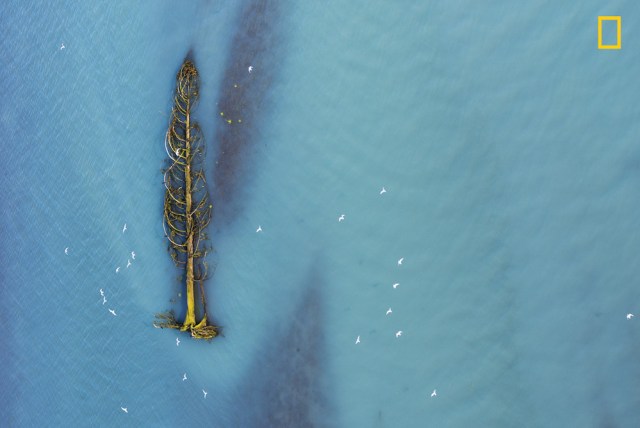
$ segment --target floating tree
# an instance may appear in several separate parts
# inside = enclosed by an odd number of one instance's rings
[[[169,252],[176,266],[185,271],[180,281],[184,281],[187,311],[183,322],[177,321],[173,311],[156,315],[157,320],[153,325],[158,328],[172,328],[190,332],[192,337],[202,339],[211,339],[217,336],[219,327],[208,324],[204,287],[204,283],[207,278],[208,268],[205,258],[208,252],[206,229],[211,220],[212,206],[209,202],[206,180],[202,166],[204,159],[204,141],[199,125],[192,119],[192,111],[199,97],[198,71],[188,54],[176,77],[176,88],[170,120],[170,125],[165,137],[165,148],[168,156],[167,167],[164,171],[164,182],[165,188],[163,225],[165,234],[169,242]],[[202,309],[196,312],[196,284],[198,288]],[[198,315],[202,316],[198,322]]]

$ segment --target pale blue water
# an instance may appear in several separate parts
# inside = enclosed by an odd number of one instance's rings
[[[135,426],[538,427],[640,427],[640,287],[640,216],[640,132],[638,30],[640,7],[635,1],[528,2],[362,1],[339,2],[211,1],[187,2],[9,2],[0,5],[2,196],[0,294],[0,426]],[[225,334],[208,344],[151,325],[154,313],[170,308],[178,288],[161,227],[163,140],[176,70],[191,47],[202,77],[202,97],[197,113],[210,149],[209,174],[213,195],[223,194],[212,229],[214,277],[207,285],[210,312]],[[597,51],[597,15],[622,15],[623,50]],[[236,158],[218,145],[226,131],[217,110],[231,106],[246,115]],[[233,168],[224,186],[215,183],[216,160]],[[138,254],[129,269],[125,267],[132,250]],[[102,288],[109,302],[103,306],[98,289]],[[230,91],[236,80],[244,92]]]

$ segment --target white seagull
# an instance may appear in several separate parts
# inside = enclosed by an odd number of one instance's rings
[[[400,285],[399,283],[395,283],[391,286],[395,289]]]
[[[356,340],[355,343],[355,344],[359,344],[360,342],[360,336],[358,335]]]
[[[257,229],[256,228],[256,233],[262,232],[262,229],[260,225],[259,225]]]
[[[248,68],[248,72],[251,73],[253,69],[253,66],[250,65]]]
[[[102,288],[99,290],[101,296],[104,297],[104,292]]]
[[[176,338],[176,346],[179,346],[180,342],[179,338]]]
[[[431,394],[431,397],[433,397],[437,396],[437,393],[435,388]]]
[[[395,333],[396,338],[397,338],[401,336],[402,336],[402,331],[399,331]]]
[[[386,315],[388,315],[392,313],[392,309],[390,308],[386,311]]]
[[[185,372],[183,375],[183,376],[182,380],[185,381],[187,380],[187,376]]]
[[[387,192],[388,191],[384,188],[386,187],[382,187],[382,188],[379,194],[381,195]]]
[[[119,273],[120,267],[117,267],[115,271],[117,273]]]
[[[69,247],[67,247],[64,249],[65,255],[68,255],[69,254],[68,250],[69,252]]]
[[[399,266],[402,265],[404,258],[400,258],[397,263]]]
[[[124,413],[128,413],[128,409],[124,407],[121,407],[121,409]]]
[[[127,229],[127,227],[126,222],[123,227],[122,232],[123,234]]]
[[[131,266],[131,262],[128,258],[128,261],[126,267],[127,268],[129,268]]]
[[[131,257],[134,261],[136,256],[136,255],[134,251],[132,251],[131,253]]]
[[[338,219],[339,222],[341,222],[345,219],[345,215],[343,214],[341,214]]]
[[[117,316],[116,312],[114,311],[116,310],[110,309],[107,310],[114,316]]]
[[[62,43],[59,49],[61,50],[65,49],[65,47],[64,43]]]
[[[630,313],[626,315],[626,318],[630,320],[630,319],[634,317],[634,314]]]
[[[206,397],[208,393],[208,392],[203,389],[202,391],[204,395],[205,400],[206,398]]]
[[[106,304],[107,300],[105,296],[103,296],[103,305]]]

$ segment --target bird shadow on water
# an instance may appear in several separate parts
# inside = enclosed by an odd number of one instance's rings
[[[298,303],[286,321],[270,330],[276,337],[270,336],[265,339],[264,352],[259,353],[237,391],[238,395],[236,402],[238,410],[233,416],[234,421],[233,426],[246,427],[315,427],[336,426],[335,415],[326,391],[329,385],[327,361],[325,321],[325,309],[323,291],[326,285],[317,262],[314,263],[305,279],[304,290]]]
[[[281,28],[282,23],[281,12],[285,3],[274,0],[250,0],[243,5],[238,17],[237,30],[231,41],[230,53],[220,85],[219,98],[216,108],[216,113],[218,123],[215,140],[218,145],[215,156],[213,188],[212,195],[215,202],[215,216],[217,227],[229,225],[240,213],[241,207],[237,193],[248,180],[252,155],[260,139],[260,128],[268,111],[266,99],[281,60],[282,46]]]

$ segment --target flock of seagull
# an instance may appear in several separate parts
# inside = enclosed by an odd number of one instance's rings
[[[397,266],[402,266],[405,257],[401,257],[397,262]],[[401,337],[403,333],[401,329],[395,333],[395,337],[397,338]],[[341,214],[338,218],[338,222],[341,222],[345,220],[345,214]],[[381,195],[387,193],[387,189],[383,186],[379,193]],[[387,310],[385,315],[391,315],[393,311],[390,306]],[[356,338],[355,343],[356,345],[361,343],[360,334]],[[401,284],[397,283],[392,284],[393,289],[397,289],[397,287]]]
[[[632,313],[628,313],[626,316],[626,320],[630,320],[636,316]],[[430,398],[437,397],[437,391],[435,388],[430,394]],[[397,261],[397,266],[402,266],[404,260],[404,256]],[[341,214],[338,218],[338,222],[341,222],[345,220],[345,214]],[[361,343],[361,337],[359,334],[356,338],[355,343],[357,345]],[[386,187],[382,187],[379,193],[381,195],[387,193]],[[402,336],[402,330],[398,330],[395,335],[397,339]],[[390,306],[386,312],[386,316],[392,314],[392,310]],[[393,289],[397,289],[397,287],[401,284],[397,283],[392,284]]]
[[[395,337],[397,338],[401,337],[403,333],[401,329],[395,333]],[[397,266],[401,266],[404,260],[404,256],[397,261]],[[385,315],[391,315],[393,312],[391,307],[389,307],[386,312]],[[359,344],[361,343],[360,336],[359,334],[356,339],[355,344]],[[397,289],[397,287],[401,284],[397,283],[392,284],[392,289]],[[341,221],[344,219],[344,215],[339,216],[339,221]],[[384,191],[384,186],[383,189]]]
[[[346,214],[341,214],[338,218],[338,222],[343,222],[346,218]],[[404,332],[402,330],[398,330],[395,334],[395,338],[400,338]],[[387,189],[383,186],[378,195],[382,195],[387,193]],[[404,257],[397,260],[397,265],[402,266],[404,261]],[[361,337],[359,334],[356,338],[355,343],[357,345],[361,343]],[[393,312],[391,307],[389,307],[384,315],[391,315]],[[256,230],[256,234],[262,232],[262,228],[259,224]],[[397,289],[400,283],[396,283],[392,284],[392,289]],[[437,393],[435,388],[431,394],[431,397],[436,397]]]
[[[132,264],[132,260],[136,260],[136,255],[135,251],[130,251],[130,257],[127,261],[126,267],[129,268]],[[108,301],[103,288],[99,288],[99,292],[102,299],[102,304],[105,305]],[[71,251],[70,247],[64,247],[64,254],[68,256],[71,255]],[[115,309],[108,308],[108,312],[115,317],[117,314]],[[128,230],[126,222],[121,229],[123,234]],[[128,413],[128,407],[120,407],[123,413]],[[203,397],[206,399],[208,392],[202,388]],[[182,379],[184,381],[188,380],[186,372],[184,373]],[[176,346],[180,346],[180,339],[176,337]],[[120,271],[120,265],[114,270],[117,275]],[[258,233],[262,230],[259,228]],[[64,45],[60,48],[63,49]]]
[[[345,214],[341,214],[338,218],[338,222],[343,222],[346,218]],[[397,262],[397,266],[402,266],[405,257],[401,257]],[[403,333],[401,329],[395,333],[395,337],[397,338],[401,337]],[[386,187],[382,187],[379,193],[381,195],[387,193]],[[262,232],[262,228],[259,224],[256,230],[256,234]],[[359,334],[356,339],[355,344],[361,343]],[[386,315],[392,314],[392,309],[390,308],[386,311]],[[395,283],[391,285],[395,289],[401,284]]]
[[[129,268],[132,264],[131,260],[135,260],[136,255],[135,251],[131,251],[130,253],[130,257],[131,258],[127,259],[127,263],[126,268]],[[103,299],[102,301],[103,305],[106,304],[107,300],[103,290],[102,287],[99,291]],[[109,308],[108,310],[113,316],[117,316],[115,309],[113,309]],[[125,222],[122,228],[122,233],[124,234],[127,230],[127,225]],[[116,266],[115,272],[117,275],[120,271],[120,266]]]
[[[135,260],[136,254],[134,251],[131,251],[130,256],[127,260],[126,268],[128,268],[132,265],[132,261],[130,260]],[[123,226],[122,231],[123,235],[127,230],[127,226],[126,222]],[[115,270],[115,272],[116,274],[120,272],[121,267],[119,266],[117,266]]]
[[[102,298],[102,304],[104,305],[108,302],[104,291],[101,287],[99,290],[100,295]],[[127,262],[127,269],[132,265],[131,260],[135,260],[136,255],[134,251],[130,252],[131,258]],[[113,316],[117,316],[116,310],[108,307],[108,312],[112,314]],[[64,250],[65,255],[70,255],[70,247],[66,247]],[[126,222],[122,229],[122,233],[126,233],[127,228]],[[115,270],[116,274],[121,270],[119,265]],[[62,49],[64,46],[62,44]]]
[[[400,338],[404,332],[402,330],[398,330],[395,334],[395,338]],[[343,222],[346,218],[345,214],[341,214],[338,218],[338,222]],[[388,190],[383,186],[378,195],[384,195]],[[402,266],[404,261],[404,257],[397,260],[397,266]],[[358,335],[355,341],[355,345],[361,344],[361,337],[362,336]],[[387,316],[392,314],[393,312],[391,307],[389,307],[385,314]],[[429,397],[436,397],[438,392],[434,389]],[[397,282],[392,284],[392,289],[397,289],[400,284]]]

